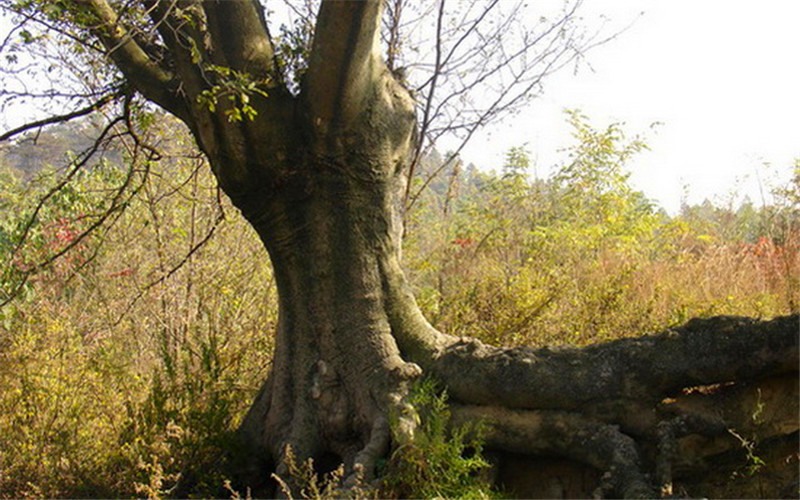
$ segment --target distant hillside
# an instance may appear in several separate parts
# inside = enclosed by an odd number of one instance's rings
[[[99,133],[99,124],[90,120],[84,120],[67,123],[52,125],[39,130],[30,132],[13,142],[0,144],[0,165],[14,169],[22,173],[25,178],[30,178],[46,166],[60,167],[65,165],[69,160],[70,155],[78,154],[90,147]],[[113,163],[121,161],[122,157],[120,152],[115,150],[103,151],[99,158],[104,158]]]

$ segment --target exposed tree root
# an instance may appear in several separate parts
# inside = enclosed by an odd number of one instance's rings
[[[797,409],[797,386],[799,319],[795,316],[760,322],[742,318],[715,318],[694,321],[676,331],[649,337],[621,340],[585,348],[503,349],[488,347],[472,340],[460,340],[451,344],[436,361],[454,399],[479,404],[453,405],[454,423],[484,421],[486,446],[516,453],[543,456],[562,456],[591,466],[604,473],[594,496],[648,497],[673,495],[673,463],[684,453],[698,452],[680,446],[679,439],[692,435],[718,439],[763,411],[762,390],[757,387],[758,401],[748,401],[743,409],[741,401],[748,382],[769,377],[788,375],[786,398]],[[773,429],[761,429],[768,437],[797,431],[799,419],[785,419]],[[783,405],[787,403],[771,401],[770,405]],[[728,447],[737,445],[727,438]],[[673,396],[681,398],[676,406]],[[726,407],[710,409],[715,404]],[[648,456],[640,457],[644,448]]]
[[[514,410],[493,406],[468,406],[452,405],[451,409],[455,426],[473,422],[482,422],[482,436],[488,446],[517,453],[539,455],[560,455],[592,466],[604,472],[603,479],[596,492],[596,496],[604,497],[610,494],[627,498],[651,498],[655,496],[655,492],[642,470],[641,462],[635,440],[619,431],[618,427],[600,422],[576,413],[546,410]]]
[[[672,495],[676,465],[698,460],[687,455],[720,452],[738,446],[727,430],[744,424],[733,415],[750,411],[740,405],[759,406],[762,400],[733,403],[731,397],[741,400],[749,382],[785,374],[791,387],[798,367],[798,316],[761,322],[740,318],[716,318],[692,321],[684,327],[658,335],[619,340],[585,348],[503,349],[440,334],[425,324],[407,320],[404,324],[424,327],[410,358],[443,383],[450,395],[453,424],[482,421],[487,448],[531,456],[558,456],[593,467],[602,474],[599,483],[591,493],[597,497],[614,496],[632,498]],[[408,442],[415,430],[414,412],[406,400],[408,385],[422,373],[418,365],[392,357],[392,365],[373,369],[368,404],[357,405],[365,396],[352,396],[330,368],[317,366],[309,390],[310,400],[318,406],[317,437],[300,436],[317,447],[306,449],[298,441],[299,458],[318,455],[326,446],[345,462],[349,482],[371,480],[377,462],[393,447]],[[270,422],[269,389],[263,390],[241,428],[247,442],[267,444],[253,448],[258,455],[271,443],[263,422]],[[684,440],[700,435],[711,443],[724,440],[726,448],[701,451],[687,449]],[[797,431],[796,420],[769,429],[768,436],[778,436]],[[308,424],[291,428],[308,432]],[[708,399],[717,393],[729,399]],[[402,354],[404,345],[402,334],[398,343]],[[731,408],[717,412],[715,404]],[[277,473],[285,472],[278,459]]]
[[[673,461],[677,458],[679,451],[678,439],[691,434],[696,434],[704,436],[718,436],[727,432],[728,424],[720,418],[701,414],[691,413],[660,421],[656,427],[657,451],[655,462],[655,478],[662,495],[668,496],[673,494]]]
[[[563,347],[536,349],[522,348],[506,349],[487,346],[475,340],[459,340],[446,347],[429,363],[436,376],[444,380],[452,397],[460,401],[476,404],[499,404],[514,408],[575,410],[618,422],[623,414],[640,409],[642,405],[650,406],[687,387],[748,380],[798,370],[798,316],[788,316],[764,322],[743,318],[725,317],[691,321],[685,327],[657,335],[623,339],[581,348]]]

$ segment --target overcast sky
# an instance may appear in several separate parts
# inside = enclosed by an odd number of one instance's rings
[[[545,94],[518,118],[483,134],[464,151],[464,159],[485,167],[502,166],[503,154],[509,147],[526,143],[537,161],[537,171],[542,176],[562,156],[555,152],[570,143],[570,133],[562,114],[563,108],[580,108],[598,128],[613,122],[624,122],[629,135],[641,133],[649,137],[650,150],[631,163],[634,185],[673,213],[679,208],[684,186],[688,186],[689,202],[698,202],[706,198],[722,202],[733,188],[750,195],[754,203],[761,203],[758,177],[765,185],[788,180],[794,158],[800,158],[800,28],[800,0],[593,0],[585,2],[589,17],[601,11],[621,26],[638,19],[631,28],[614,40],[587,55],[593,71],[583,66],[576,76],[570,71],[555,75],[545,82]],[[651,133],[649,126],[652,122],[664,123]],[[763,168],[765,161],[773,167]]]

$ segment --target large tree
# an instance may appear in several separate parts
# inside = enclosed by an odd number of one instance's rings
[[[488,445],[517,453],[556,454],[582,462],[605,473],[598,493],[623,496],[653,496],[659,487],[668,492],[676,438],[685,433],[724,433],[725,424],[697,415],[655,411],[662,401],[688,387],[752,380],[797,370],[797,319],[789,318],[762,325],[746,321],[727,321],[719,329],[697,324],[680,332],[576,349],[502,349],[437,331],[422,316],[401,268],[401,241],[410,167],[419,159],[422,141],[436,133],[433,116],[446,116],[447,99],[433,99],[445,62],[456,57],[459,45],[484,22],[484,13],[462,21],[460,37],[445,51],[444,1],[437,2],[433,71],[415,98],[397,69],[400,2],[392,2],[387,16],[382,0],[322,1],[313,23],[312,41],[299,66],[290,68],[268,29],[267,15],[257,0],[64,0],[56,2],[6,1],[3,7],[64,37],[85,51],[73,64],[102,53],[113,64],[94,76],[96,82],[116,82],[91,89],[98,101],[88,108],[57,117],[77,116],[116,99],[126,100],[128,110],[134,93],[159,106],[185,123],[207,159],[221,187],[263,240],[274,270],[281,303],[272,372],[241,426],[242,451],[255,476],[268,477],[269,469],[285,473],[284,453],[288,444],[299,457],[332,457],[369,479],[379,459],[412,438],[417,421],[407,396],[411,382],[425,374],[438,380],[451,396],[455,421],[484,420]],[[518,102],[506,88],[488,100],[487,112],[459,115],[453,128],[472,132],[497,112]],[[517,53],[531,59],[536,39],[534,35],[517,42],[498,66],[450,91],[452,96],[462,95],[513,63]],[[523,75],[512,71],[506,76],[526,96],[545,72]],[[558,35],[536,50],[545,55],[558,53]],[[473,43],[470,57],[490,57]],[[542,57],[548,70],[561,62]]]

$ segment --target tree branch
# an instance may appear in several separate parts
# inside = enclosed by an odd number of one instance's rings
[[[130,200],[139,190],[144,183],[131,187],[136,171],[132,163],[127,174],[121,185],[115,189],[108,206],[95,216],[95,220],[84,229],[68,244],[59,250],[24,270],[20,279],[12,286],[10,292],[0,290],[0,309],[8,304],[17,297],[31,276],[46,268],[84,242],[97,230],[103,226],[116,212],[118,214],[126,209]],[[32,214],[26,221],[12,255],[17,254],[25,243],[28,237],[29,232],[38,219],[39,214],[46,202],[67,185],[75,175],[93,156],[105,141],[107,136],[118,123],[124,121],[128,128],[128,134],[134,138],[135,146],[132,156],[135,162],[138,155],[138,150],[143,148],[147,153],[146,164],[158,156],[158,152],[151,147],[140,142],[133,131],[132,124],[130,120],[130,96],[125,101],[124,113],[110,122],[103,130],[90,148],[83,152],[74,162],[66,176],[55,186],[48,191],[38,202]],[[147,167],[144,172],[146,177]]]
[[[242,0],[238,1],[220,0],[207,0],[202,3],[209,25],[213,49],[223,54],[228,67],[235,70],[245,72],[256,78],[271,80],[274,84],[280,81],[277,77],[274,56],[274,47],[266,25],[261,15],[261,7],[257,0]]]
[[[38,201],[31,215],[23,225],[19,239],[12,253],[13,254],[17,253],[21,248],[27,239],[29,232],[38,219],[39,214],[49,199],[64,188],[73,178],[81,168],[85,166],[99,149],[114,127],[114,126],[123,121],[123,117],[116,117],[106,125],[90,147],[84,151],[74,159],[66,175],[42,197]]]
[[[200,92],[210,87],[212,83],[204,76],[200,62],[197,58],[209,60],[204,14],[199,5],[199,0],[145,0],[144,4],[154,27],[160,35],[162,41],[168,49],[177,75],[181,82],[181,89],[188,97],[190,110]]]
[[[108,94],[86,107],[66,114],[53,116],[32,122],[26,124],[6,132],[0,135],[0,142],[4,141],[26,131],[48,125],[68,121],[91,113],[98,110],[119,97],[123,94],[119,91]]]
[[[85,4],[98,19],[99,24],[91,28],[92,33],[97,36],[108,50],[108,54],[120,70],[139,92],[147,98],[185,121],[189,116],[185,104],[182,99],[178,98],[176,92],[177,86],[171,73],[150,58],[146,52],[136,43],[126,29],[119,24],[119,19],[116,13],[106,0],[86,0]]]
[[[320,7],[305,84],[302,93],[305,105],[315,126],[323,132],[350,123],[357,117],[370,94],[369,90],[375,81],[380,62],[379,29],[383,1],[377,0],[343,1],[325,0]]]
[[[444,12],[445,0],[440,0],[439,8],[437,18],[434,71],[429,84],[428,94],[425,103],[419,134],[420,140],[417,142],[409,169],[403,201],[405,206],[408,202],[413,178],[416,167],[420,160],[428,128],[430,124],[430,113],[439,75],[442,67],[442,27]]]

